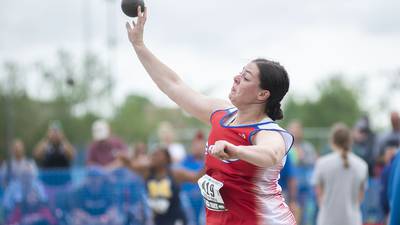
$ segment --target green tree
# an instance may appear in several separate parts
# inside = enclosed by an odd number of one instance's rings
[[[151,103],[149,99],[145,97],[136,95],[130,95],[125,100],[123,104],[116,109],[111,125],[115,134],[119,135],[127,141],[138,141],[136,140],[146,141],[150,135],[155,133],[159,123],[162,121],[169,121],[177,128],[200,127],[203,125],[194,118],[185,116],[179,108],[168,108],[158,107]]]
[[[303,101],[298,101],[291,95],[285,105],[285,121],[286,125],[291,119],[298,119],[303,122],[304,126],[313,127],[329,127],[334,123],[340,121],[352,126],[354,123],[363,113],[362,107],[360,105],[360,97],[355,86],[345,82],[340,76],[333,76],[333,77],[321,83],[318,88],[320,95],[316,100],[311,100],[307,99]]]
[[[86,54],[81,63],[77,63],[73,60],[73,56],[64,51],[59,51],[57,55],[57,62],[53,65],[49,65],[42,62],[37,63],[37,68],[42,77],[45,82],[44,86],[48,88],[50,92],[50,94],[63,112],[67,109],[66,113],[70,113],[76,107],[84,108],[84,111],[90,111],[89,104],[93,101],[97,102],[105,98],[111,97],[114,85],[114,81],[108,71],[107,66],[97,57],[93,54],[89,53]]]
[[[90,127],[92,123],[99,116],[90,111],[90,104],[101,100],[110,96],[113,89],[113,82],[108,73],[105,64],[98,58],[92,54],[86,55],[81,63],[74,61],[72,55],[66,52],[60,51],[57,56],[57,61],[54,65],[43,62],[37,63],[32,72],[23,68],[33,68],[28,66],[23,66],[15,62],[7,62],[3,64],[1,68],[0,99],[0,148],[5,150],[0,153],[1,156],[6,155],[6,151],[12,139],[16,137],[21,138],[26,144],[28,152],[35,146],[38,141],[46,135],[46,131],[49,124],[52,120],[59,120],[62,122],[64,131],[66,135],[72,143],[80,145],[86,144],[91,137]],[[41,75],[35,78],[42,81],[39,87],[34,87],[40,90],[46,90],[47,100],[43,100],[30,96],[26,90],[27,75],[30,72]],[[76,113],[77,109],[80,109],[80,113]]]

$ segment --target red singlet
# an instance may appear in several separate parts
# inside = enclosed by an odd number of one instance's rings
[[[227,119],[234,115],[237,111],[236,107],[231,109],[215,111],[210,118],[212,126],[206,148],[206,156],[205,160],[207,180],[203,179],[203,189],[210,194],[212,200],[216,195],[215,190],[222,197],[223,203],[211,200],[206,202],[206,217],[207,225],[291,225],[296,224],[294,217],[285,202],[281,194],[281,188],[278,183],[279,175],[280,171],[283,167],[286,160],[286,155],[281,162],[274,166],[267,168],[259,167],[244,161],[236,159],[228,160],[220,160],[207,153],[217,140],[224,140],[236,145],[252,145],[251,139],[258,131],[263,130],[276,131],[280,133],[284,139],[287,152],[293,143],[293,136],[269,119],[256,124],[233,126],[224,125]],[[219,183],[224,185],[218,190],[216,190]],[[206,181],[212,180],[211,183]]]

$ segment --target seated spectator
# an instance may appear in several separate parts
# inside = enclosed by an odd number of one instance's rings
[[[142,177],[138,176],[133,172],[126,168],[118,168],[110,172],[110,182],[112,189],[112,198],[119,211],[126,217],[124,224],[128,225],[144,225],[151,224],[152,220],[152,215],[151,210],[146,202],[147,198],[146,194],[145,187]]]
[[[37,169],[36,165],[34,161],[26,158],[25,153],[25,147],[23,142],[19,139],[15,139],[12,144],[11,152],[10,153],[11,159],[5,162],[1,167],[0,171],[0,175],[4,180],[5,185],[14,179],[15,179],[16,175],[21,173],[21,170],[27,166],[31,166],[34,174],[37,174]]]
[[[94,122],[92,126],[92,133],[94,141],[90,144],[87,157],[87,165],[97,165],[105,167],[108,167],[114,163],[117,158],[119,154],[123,154],[127,152],[127,147],[122,140],[114,136],[111,136],[110,128],[107,122],[103,120],[99,120]]]
[[[111,186],[106,174],[102,168],[97,166],[88,167],[86,179],[82,185],[73,191],[73,200],[71,204],[71,219],[70,224],[76,225],[97,224],[109,224],[118,225],[123,223],[124,219],[123,215],[119,212],[117,208],[113,203],[113,196],[111,192]]]
[[[58,225],[68,225],[70,220],[72,203],[74,202],[73,188],[70,188],[63,191],[60,191],[55,194],[54,198],[54,202],[51,209],[52,209],[53,214],[58,222]]]
[[[21,169],[19,173],[6,189],[3,204],[6,211],[7,224],[42,225],[52,225],[57,223],[49,208],[47,202],[47,197],[44,191],[44,187],[36,177],[33,167],[30,165],[21,166]]]
[[[180,168],[171,168],[172,164],[172,160],[167,149],[165,148],[158,148],[151,154],[151,163],[148,165],[142,165],[144,168],[139,171],[146,170],[148,171],[143,174],[145,180],[148,193],[148,199],[149,205],[153,212],[154,216],[154,221],[156,225],[169,225],[180,224],[184,225],[188,222],[183,209],[180,191],[180,184],[183,182],[195,182],[204,174],[204,170],[197,173]],[[125,166],[135,171],[140,167],[138,165],[134,165],[134,161],[127,157],[120,157]]]

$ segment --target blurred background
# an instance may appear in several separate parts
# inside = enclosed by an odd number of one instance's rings
[[[132,209],[128,213],[120,208],[98,210],[89,207],[77,212],[72,208],[82,208],[86,199],[66,204],[58,192],[68,189],[71,196],[87,196],[81,193],[89,179],[101,177],[106,182],[113,182],[117,176],[137,176],[129,170],[119,173],[111,173],[118,167],[112,163],[121,157],[113,150],[120,149],[133,158],[143,144],[150,153],[159,145],[168,147],[176,159],[172,164],[182,166],[195,147],[194,140],[206,138],[209,128],[182,111],[157,89],[145,72],[135,55],[126,35],[125,22],[130,20],[120,9],[120,0],[72,0],[68,1],[46,0],[2,0],[0,10],[0,156],[2,186],[0,192],[3,207],[0,217],[0,223],[21,224],[108,224],[134,224],[128,215],[135,214],[137,224],[152,223],[151,211]],[[294,123],[300,123],[300,135],[310,144],[317,157],[329,152],[329,131],[334,122],[343,122],[353,129],[355,139],[359,138],[361,150],[353,150],[369,164],[370,182],[379,186],[385,162],[386,146],[398,148],[399,143],[387,141],[387,136],[398,134],[400,103],[400,2],[395,0],[311,1],[302,2],[253,0],[244,2],[235,0],[207,1],[147,0],[149,15],[145,31],[145,41],[150,49],[195,89],[210,96],[227,99],[234,76],[252,59],[262,57],[278,61],[286,67],[291,80],[289,95],[284,100],[284,120],[280,123],[285,128]],[[299,224],[314,224],[317,209],[308,174],[312,172],[315,161],[292,176],[299,180],[304,179],[305,190],[298,187]],[[26,206],[24,197],[27,190],[7,191],[15,177],[23,177],[28,173],[40,204],[38,217],[22,219],[32,211],[14,211],[19,206]],[[368,205],[363,205],[363,220],[365,224],[385,224],[385,210],[379,197],[381,190],[367,190]],[[119,184],[122,189],[97,191],[103,199],[112,202],[122,193],[141,193],[147,195],[142,179],[137,177],[137,183]],[[196,208],[190,214],[196,214],[191,221],[200,225],[200,208]],[[97,157],[96,148],[107,149],[108,158]],[[105,147],[98,147],[96,143],[111,137],[115,138]],[[146,203],[138,198],[128,199],[146,209]],[[302,168],[301,157],[294,156],[295,166]],[[79,222],[73,220],[71,215],[80,215],[83,219]],[[118,215],[126,215],[123,221],[114,220]],[[195,169],[202,159],[188,167]],[[20,159],[26,160],[28,166],[19,163]]]

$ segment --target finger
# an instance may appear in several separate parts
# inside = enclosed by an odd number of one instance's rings
[[[143,16],[141,10],[141,6],[139,5],[137,9],[137,14],[139,19]]]
[[[210,151],[211,155],[214,155],[216,152],[214,147],[216,146],[211,146]]]
[[[128,33],[132,31],[132,29],[129,23],[130,22],[126,22],[126,28],[128,32]]]
[[[215,157],[221,160],[227,160],[230,158],[228,157],[223,155],[219,155]]]
[[[136,24],[134,20],[132,20],[132,24],[133,28],[137,25]]]
[[[230,156],[222,151],[220,154],[221,158],[224,159],[229,159],[230,157]]]
[[[213,145],[215,146],[212,146],[211,150],[211,154],[216,156],[219,155],[220,151],[218,147],[216,146],[218,145]]]
[[[145,18],[144,13],[142,13],[141,8],[141,7],[139,4],[138,11],[138,23],[137,21],[138,25],[141,25],[139,26],[143,27],[146,19]],[[144,10],[146,10],[145,8]]]
[[[147,7],[144,7],[144,11],[143,16],[145,22],[147,19],[148,11]]]
[[[229,155],[224,152],[223,150],[219,150],[218,148],[218,150],[215,148],[213,148],[212,151],[212,155],[216,157],[217,158],[222,159],[229,158]]]

